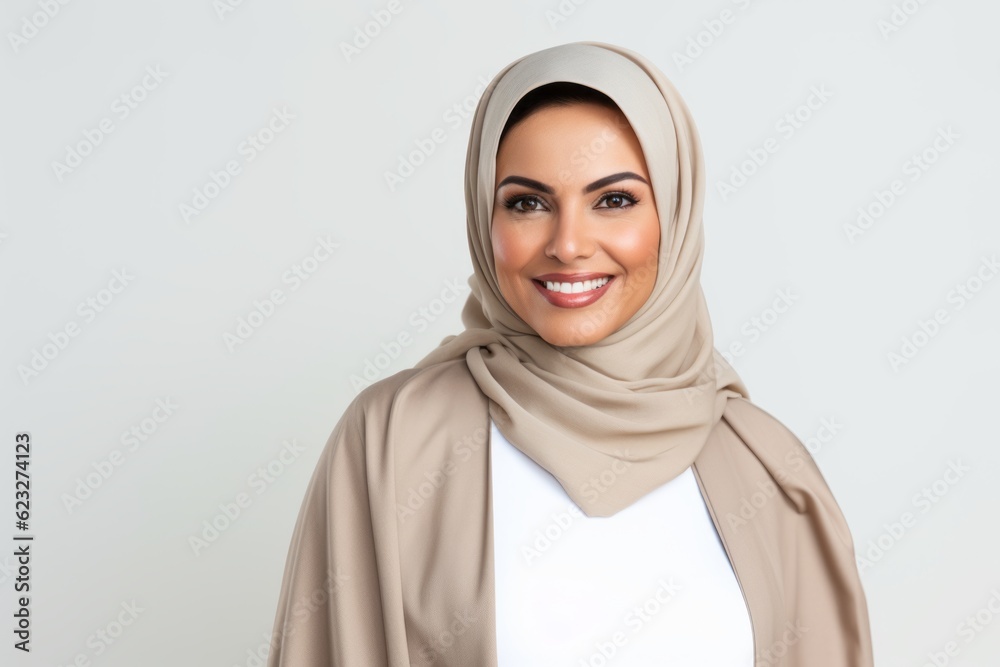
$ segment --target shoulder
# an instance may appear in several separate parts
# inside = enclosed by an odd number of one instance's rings
[[[390,474],[401,480],[415,471],[443,467],[468,438],[477,443],[485,442],[488,436],[489,400],[479,389],[463,357],[422,368],[405,369],[364,388],[349,405],[327,444],[330,465],[349,470],[371,482],[381,479],[380,484],[390,484],[384,476]]]
[[[421,368],[404,369],[363,388],[346,407],[326,443],[325,454],[332,458],[347,456],[356,465],[367,465],[372,453],[385,451],[393,444],[401,441],[420,442],[488,411],[486,400],[468,369],[464,357]]]
[[[469,370],[463,357],[421,368],[409,368],[382,379],[366,387],[357,394],[345,412],[345,417],[358,420],[359,425],[372,418],[385,419],[391,415],[405,410],[418,409],[429,411],[436,405],[444,407],[453,406],[458,402],[471,396],[485,400]]]

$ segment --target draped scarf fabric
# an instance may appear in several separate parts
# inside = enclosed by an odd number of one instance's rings
[[[490,415],[506,438],[559,481],[569,496],[588,516],[611,516],[691,466],[731,396],[749,396],[739,377],[713,346],[713,332],[700,281],[704,241],[702,221],[705,175],[700,140],[687,106],[667,78],[649,61],[627,49],[599,43],[570,43],[527,55],[501,71],[484,92],[473,120],[466,166],[467,228],[474,269],[470,295],[463,312],[464,332],[450,337],[415,366],[421,368],[463,356],[480,389],[490,398]],[[603,92],[617,103],[637,136],[645,158],[660,224],[660,249],[644,268],[656,275],[653,291],[645,304],[618,331],[591,345],[557,348],[542,340],[510,307],[499,289],[490,238],[499,136],[514,105],[532,89],[557,80],[578,83]],[[611,485],[594,494],[591,481],[605,471],[628,465],[628,483]],[[599,318],[600,300],[590,308]]]

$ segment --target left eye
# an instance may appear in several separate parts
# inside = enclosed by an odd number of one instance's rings
[[[607,205],[603,206],[598,206],[598,208],[627,208],[635,204],[637,200],[626,193],[618,192],[605,194],[599,201]]]

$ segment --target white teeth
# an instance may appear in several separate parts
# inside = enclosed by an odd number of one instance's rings
[[[544,281],[545,286],[548,290],[564,293],[578,293],[597,289],[605,285],[610,280],[610,276],[607,276],[597,279],[571,283],[567,282],[560,282]]]

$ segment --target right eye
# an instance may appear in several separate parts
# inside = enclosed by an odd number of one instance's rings
[[[541,199],[534,195],[516,195],[508,198],[504,201],[504,205],[507,209],[511,209],[520,212],[530,212],[534,211],[545,210]]]

